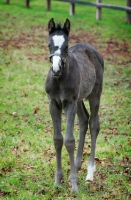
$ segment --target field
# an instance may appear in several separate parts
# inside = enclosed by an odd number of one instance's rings
[[[69,14],[69,4],[53,1],[51,11],[47,13],[45,1],[41,0],[32,0],[30,9],[25,9],[24,1],[12,0],[9,6],[5,4],[5,0],[1,0],[0,3],[0,121],[0,199],[5,200],[55,200],[59,199],[106,200],[127,200],[131,198],[131,25],[126,24],[125,19],[125,12],[105,9],[103,9],[101,21],[96,21],[95,16],[95,8],[77,5],[76,8],[76,15],[72,17]],[[70,169],[68,153],[63,146],[62,162],[63,161],[64,178],[60,188],[54,188],[54,176],[56,164],[53,142],[53,128],[51,119],[48,108],[48,99],[44,89],[45,80],[50,64],[48,58],[49,54],[47,46],[48,37],[47,26],[48,22],[52,17],[58,22],[64,22],[67,17],[71,22],[71,29],[69,42],[70,46],[78,42],[89,43],[99,50],[103,56],[105,63],[105,68],[103,90],[99,115],[100,115],[101,129],[97,140],[96,157],[96,169],[94,181],[85,185],[86,169],[89,158],[91,141],[89,131],[87,132],[83,155],[82,169],[78,172],[79,184],[79,193],[75,194],[71,192],[71,186],[68,178]],[[103,3],[115,4],[124,6],[123,0],[103,0]],[[76,147],[79,136],[79,132],[76,118],[74,133],[76,140]],[[65,133],[65,118],[63,114],[63,136]],[[88,101],[86,104],[88,109]]]

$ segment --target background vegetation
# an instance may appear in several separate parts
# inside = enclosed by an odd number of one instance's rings
[[[11,0],[10,6],[5,4],[5,0],[0,0],[0,7],[0,100],[0,116],[1,120],[0,125],[0,199],[25,199],[43,199],[47,200],[56,199],[64,199],[101,200],[116,199],[125,200],[131,198],[131,99],[131,25],[126,24],[125,19],[125,12],[103,9],[101,21],[96,21],[95,16],[95,8],[86,6],[76,5],[76,15],[72,17],[69,16],[69,4],[52,1],[52,10],[47,13],[45,1],[41,0],[32,0],[30,9],[26,9],[24,5],[25,1]],[[95,159],[97,168],[94,181],[89,184],[85,184],[86,170],[90,152],[90,135],[88,130],[83,155],[83,161],[82,168],[79,173],[79,193],[75,195],[71,193],[71,187],[68,179],[70,166],[68,156],[64,146],[63,149],[63,157],[64,179],[59,189],[53,187],[56,162],[55,161],[55,153],[53,145],[53,130],[48,108],[48,100],[44,88],[44,84],[48,70],[50,66],[48,59],[49,54],[47,47],[48,34],[47,31],[47,23],[52,16],[58,22],[64,22],[67,17],[72,23],[69,44],[71,45],[78,42],[85,42],[94,45],[103,55],[105,62],[105,70],[103,90],[100,109],[101,129],[97,142],[96,157]],[[121,5],[125,6],[125,1],[121,0],[103,0],[103,3],[107,3]],[[77,144],[79,134],[77,120],[74,132]],[[65,119],[63,115],[63,135],[65,132]],[[88,108],[88,101],[86,103]]]

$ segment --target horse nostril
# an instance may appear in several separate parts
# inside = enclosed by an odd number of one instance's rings
[[[60,77],[61,75],[61,68],[57,69],[58,70],[53,69],[53,65],[52,68],[52,70],[54,78],[55,77]]]
[[[52,72],[55,74],[59,74],[61,71],[61,66],[57,67],[56,67],[52,65],[51,68]]]

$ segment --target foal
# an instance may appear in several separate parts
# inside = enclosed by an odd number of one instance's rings
[[[54,144],[56,152],[57,165],[55,177],[55,185],[58,186],[63,178],[61,152],[63,144],[63,140],[69,155],[71,168],[70,175],[70,179],[72,186],[72,190],[77,192],[78,190],[77,181],[78,183],[77,172],[81,167],[81,163],[86,132],[88,128],[88,123],[90,128],[91,140],[91,150],[90,159],[88,165],[88,173],[85,181],[93,181],[93,174],[95,170],[95,165],[94,161],[95,153],[96,139],[100,129],[99,122],[99,118],[98,113],[102,88],[104,65],[103,59],[99,52],[94,49],[91,45],[87,44],[76,44],[69,48],[68,47],[68,39],[70,28],[70,22],[67,18],[62,28],[61,24],[56,25],[52,17],[48,24],[48,28],[49,36],[48,45],[50,52],[50,57],[51,66],[48,73],[46,81],[45,88],[49,98],[49,107],[51,115],[53,121],[54,131]],[[77,113],[79,121],[79,127],[80,131],[79,142],[76,158],[74,159],[75,140],[73,134],[75,114]],[[66,134],[64,140],[61,131],[61,119],[62,109],[64,110],[66,118]],[[89,101],[90,109],[90,117],[87,111],[84,104],[83,99],[87,99]]]

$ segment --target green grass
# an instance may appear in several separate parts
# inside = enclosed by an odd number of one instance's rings
[[[47,200],[54,199],[66,199],[99,200],[130,199],[131,195],[131,168],[131,84],[131,25],[126,24],[125,19],[125,12],[103,9],[102,21],[95,21],[95,7],[76,5],[76,16],[70,17],[68,13],[69,9],[69,3],[64,3],[52,2],[52,10],[47,13],[45,3],[41,0],[39,2],[35,0],[31,1],[31,6],[28,10],[24,6],[24,1],[11,0],[10,5],[6,5],[4,0],[1,0],[0,5],[0,98],[0,116],[1,120],[0,125],[0,199],[18,199],[22,200],[29,199],[43,199]],[[68,179],[70,166],[69,165],[69,159],[65,147],[63,147],[63,158],[64,180],[59,189],[54,187],[54,174],[56,165],[55,158],[55,151],[53,145],[53,129],[51,119],[48,108],[48,99],[44,89],[44,85],[49,66],[48,58],[49,54],[47,46],[48,35],[47,30],[47,23],[52,16],[57,21],[64,22],[65,18],[69,18],[72,24],[69,43],[72,44],[79,42],[88,42],[96,47],[103,55],[105,62],[105,69],[103,91],[100,110],[101,130],[97,141],[96,158],[96,163],[97,169],[93,183],[85,184],[86,170],[90,152],[90,136],[88,130],[85,143],[82,168],[78,174],[79,180],[79,193],[75,196],[71,192],[71,187]],[[123,1],[114,0],[116,1],[103,1],[103,3],[115,4],[124,6]],[[77,146],[78,135],[78,127],[76,123],[74,132]],[[65,119],[63,119],[63,135],[65,132]],[[86,104],[88,108],[88,102]]]

